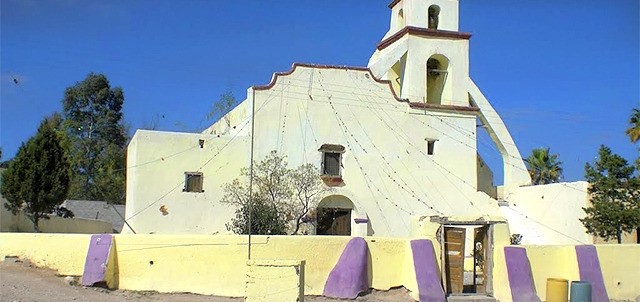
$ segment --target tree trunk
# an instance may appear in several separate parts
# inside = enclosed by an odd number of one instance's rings
[[[617,227],[617,233],[616,235],[618,244],[621,244],[622,242],[622,232],[621,227]]]
[[[295,223],[296,224],[294,232],[293,231],[292,235],[297,235],[299,230],[300,230],[300,225],[301,227],[303,217],[306,215],[306,212],[302,214],[304,215],[297,216]]]
[[[309,210],[307,207],[306,211],[305,209],[302,214],[296,217],[297,218],[295,222],[296,224],[296,226],[294,232],[293,231],[292,235],[297,235],[298,232],[302,223],[302,219],[308,214]]]
[[[34,226],[34,231],[37,233],[41,233],[40,228],[39,230],[39,226],[38,224],[40,219],[38,218],[40,217],[35,216],[30,219],[32,222]]]
[[[298,232],[300,228],[301,221],[300,221],[301,219],[299,218],[297,219],[296,220],[296,225],[294,230],[292,234],[293,235],[297,235]]]

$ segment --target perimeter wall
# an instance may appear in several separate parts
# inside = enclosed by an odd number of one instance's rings
[[[247,251],[247,237],[231,235],[148,235],[114,235],[115,249],[115,264],[120,289],[133,290],[152,290],[160,292],[189,292],[208,295],[240,297],[245,295],[245,287]],[[305,260],[304,291],[306,295],[322,295],[328,277],[352,237],[324,236],[253,236],[251,248],[253,259]],[[88,247],[91,235],[68,234],[0,233],[0,257],[13,256],[29,259],[36,265],[55,269],[62,275],[82,275]],[[418,298],[418,289],[410,240],[416,239],[364,237],[368,248],[368,275],[370,287],[380,290],[387,290],[393,287],[403,286],[411,291],[414,298]],[[596,245],[597,251],[609,298],[619,300],[634,300],[640,293],[640,250],[640,245]],[[545,300],[546,278],[561,278],[577,280],[579,275],[574,246],[525,246],[530,263],[536,290],[540,299]],[[501,301],[512,301],[511,293],[503,250],[509,234],[506,224],[495,228],[493,279],[495,297]],[[438,241],[432,240],[436,255],[440,254]]]

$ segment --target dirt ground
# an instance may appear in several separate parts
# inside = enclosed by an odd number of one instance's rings
[[[17,302],[46,301],[57,302],[66,301],[118,302],[163,301],[173,301],[196,302],[204,301],[213,302],[239,302],[245,300],[241,298],[231,298],[190,294],[185,293],[173,294],[165,294],[154,292],[140,292],[117,290],[110,290],[99,288],[86,288],[76,285],[68,285],[63,276],[59,276],[52,270],[35,267],[27,261],[22,261],[10,258],[0,263],[0,301]],[[374,291],[350,301],[367,302],[395,302],[414,301],[405,289],[401,288],[388,291]],[[315,302],[326,301],[341,301],[335,299],[313,296],[306,296],[305,301]]]

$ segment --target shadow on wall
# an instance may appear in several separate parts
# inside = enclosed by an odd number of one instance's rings
[[[368,276],[367,274],[368,284],[372,286],[373,282],[374,271],[372,263],[373,263],[373,259],[372,254],[370,249],[367,249],[367,268]]]
[[[367,224],[367,236],[374,236],[375,234],[375,232],[372,227],[370,220],[368,220]],[[368,217],[366,218],[368,219]]]

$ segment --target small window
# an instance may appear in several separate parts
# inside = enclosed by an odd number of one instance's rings
[[[326,175],[341,176],[340,170],[341,164],[341,153],[333,152],[323,152],[323,174]]]
[[[429,140],[428,138],[427,143],[427,154],[429,155],[433,155],[434,153],[435,146],[436,140]]]
[[[185,185],[183,191],[186,192],[195,192],[197,193],[204,192],[203,187],[203,173],[201,172],[185,172]]]
[[[345,147],[341,145],[331,144],[323,144],[318,151],[322,152],[322,166],[321,171],[323,175],[336,176],[341,176],[341,168],[342,164],[341,159],[342,155],[345,151]]]

